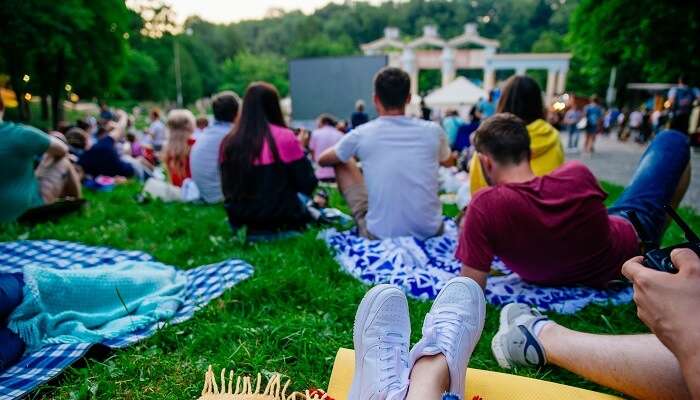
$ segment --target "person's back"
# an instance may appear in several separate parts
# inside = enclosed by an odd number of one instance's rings
[[[460,126],[464,125],[464,121],[458,116],[456,112],[450,112],[447,117],[443,118],[442,126],[446,133],[448,138],[448,144],[452,147],[456,140],[458,131]]]
[[[219,165],[221,157],[221,144],[224,139],[233,129],[233,123],[238,115],[240,104],[240,98],[235,92],[225,91],[214,95],[212,102],[212,108],[214,116],[214,122],[203,129],[191,150],[190,157],[190,166],[192,179],[198,187],[202,199],[208,203],[217,203],[223,201],[223,194],[221,184],[221,174]]]
[[[594,102],[587,104],[584,110],[587,121],[588,126],[597,126],[599,123],[603,115],[603,110],[601,106]]]
[[[233,127],[232,123],[216,121],[213,124],[205,128],[193,145],[190,155],[190,166],[192,179],[199,189],[201,198],[208,203],[217,203],[223,201],[223,195],[221,187],[221,179],[219,166],[220,150],[221,144],[223,140]]]
[[[135,171],[132,165],[123,161],[120,157],[115,147],[115,139],[107,133],[103,133],[103,136],[99,138],[97,142],[82,154],[79,158],[78,163],[83,169],[86,175],[90,175],[94,177],[101,175],[114,177],[117,176],[131,177],[135,175]]]
[[[269,129],[280,159],[276,159],[269,142],[264,141],[261,153],[244,176],[229,165],[227,160],[222,161],[222,187],[225,199],[225,205],[232,225],[239,227],[244,225],[254,232],[301,229],[309,220],[306,210],[298,197],[298,192],[309,196],[317,184],[311,166],[294,134],[290,129],[270,124]]]
[[[335,150],[341,160],[348,160],[354,153],[361,161],[369,198],[369,208],[367,214],[367,229],[375,236],[380,238],[404,236],[411,236],[423,239],[437,234],[442,223],[442,208],[438,196],[438,172],[439,162],[449,157],[449,149],[446,143],[446,136],[442,129],[435,123],[402,116],[382,116],[350,132],[338,145]]]
[[[475,195],[469,206],[457,256],[464,264],[476,269],[488,268],[494,256],[498,257],[509,267],[526,281],[547,285],[587,284],[593,286],[604,286],[607,282],[618,278],[623,262],[637,254],[639,249],[635,231],[629,222],[620,217],[608,215],[604,202],[606,195],[591,172],[581,162],[568,162],[552,173],[521,183],[507,183],[484,189]]]
[[[0,158],[4,166],[0,170],[0,222],[6,222],[13,221],[29,208],[38,206],[43,203],[38,183],[34,171],[34,162],[48,149],[50,142],[48,135],[32,127],[19,124],[0,122]]]
[[[320,154],[336,145],[343,137],[342,133],[331,125],[325,125],[312,132],[309,144],[309,147],[313,154],[314,161],[318,161]],[[316,177],[320,180],[333,180],[335,177],[335,173],[333,167],[319,167],[316,171]]]

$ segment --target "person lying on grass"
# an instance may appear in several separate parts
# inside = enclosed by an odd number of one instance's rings
[[[287,128],[279,103],[279,96],[275,87],[267,83],[257,82],[250,85],[245,94],[240,117],[232,131],[224,139],[221,146],[220,166],[223,192],[225,200],[224,204],[231,227],[236,231],[246,225],[249,234],[264,234],[286,231],[303,230],[312,218],[299,195],[311,196],[318,183],[311,165],[293,131]]]
[[[569,370],[589,380],[639,399],[700,399],[700,320],[697,315],[700,304],[700,258],[690,249],[676,249],[671,254],[672,262],[680,272],[671,274],[650,269],[641,264],[641,257],[633,258],[624,264],[622,272],[634,285],[634,299],[638,308],[638,315],[654,334],[624,335],[598,335],[574,331],[557,324],[523,304],[511,304],[502,309],[500,329],[492,340],[492,351],[502,368],[511,368],[515,365],[539,367],[549,363]]]
[[[647,237],[656,244],[661,241],[668,219],[662,206],[670,204],[675,207],[679,204],[689,183],[689,143],[687,135],[671,130],[661,132],[647,148],[629,185],[611,208],[606,209],[604,203],[606,195],[589,169],[578,161],[569,162],[547,175],[536,177],[530,165],[530,137],[523,121],[512,114],[498,114],[485,121],[475,134],[475,145],[482,169],[490,187],[477,193],[469,205],[462,225],[456,256],[463,264],[461,274],[472,278],[484,286],[493,259],[496,255],[512,270],[531,283],[552,286],[581,284],[596,287],[606,287],[610,281],[621,279],[621,267],[625,261],[641,253],[639,238]],[[637,232],[628,218],[628,211],[635,211],[646,232]]]
[[[445,132],[436,123],[405,117],[405,110],[410,101],[410,78],[407,73],[397,68],[388,67],[379,71],[374,80],[374,103],[380,117],[358,127],[344,136],[335,146],[323,152],[318,160],[320,166],[335,167],[335,176],[340,190],[352,212],[360,234],[367,238],[384,238],[408,236],[424,239],[437,235],[443,230],[442,206],[438,196],[438,165],[450,162],[450,151]],[[355,157],[362,162],[362,170],[358,167]]]
[[[79,198],[81,194],[80,177],[68,157],[68,147],[62,134],[55,132],[48,135],[33,127],[3,121],[4,105],[0,98],[0,157],[3,161],[3,167],[0,173],[0,223],[12,222],[32,208],[53,203],[62,198]],[[41,161],[35,170],[34,164],[40,157]]]
[[[355,352],[355,369],[348,400],[460,400],[465,392],[465,379],[467,366],[472,353],[481,336],[485,320],[485,298],[480,286],[470,278],[458,277],[449,281],[438,295],[424,321],[422,337],[409,352],[411,326],[406,296],[398,287],[391,285],[378,285],[371,289],[364,297],[357,310],[354,326],[353,340]]]

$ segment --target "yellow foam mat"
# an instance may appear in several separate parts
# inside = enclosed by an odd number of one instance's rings
[[[467,374],[467,385],[464,400],[480,399],[487,400],[607,400],[619,399],[618,397],[551,382],[491,371],[469,368]],[[354,350],[340,348],[336,356],[328,388],[328,394],[337,400],[346,400],[349,393],[354,371]]]

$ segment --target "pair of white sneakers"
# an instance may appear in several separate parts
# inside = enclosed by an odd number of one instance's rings
[[[482,333],[485,317],[485,299],[481,287],[473,280],[462,276],[449,281],[438,295],[425,318],[420,341],[409,351],[411,328],[408,304],[405,295],[398,287],[390,285],[379,285],[371,289],[364,297],[357,311],[353,336],[355,352],[355,373],[348,400],[404,400],[408,391],[410,374],[414,364],[422,357],[443,354],[448,364],[450,379],[449,392],[462,397],[464,393],[466,368],[472,352]]]

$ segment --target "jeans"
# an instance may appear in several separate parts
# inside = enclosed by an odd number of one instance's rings
[[[657,135],[643,154],[635,173],[630,183],[613,206],[608,209],[608,214],[617,215],[629,219],[628,212],[632,210],[636,213],[645,232],[637,232],[640,236],[645,236],[656,245],[660,243],[665,229],[666,215],[663,205],[670,205],[680,182],[682,176],[690,160],[690,149],[688,136],[675,130],[666,130]]]
[[[21,274],[6,274],[0,273],[0,371],[4,370],[18,361],[25,349],[25,345],[19,337],[5,326],[5,322],[11,313],[21,302],[23,295],[23,290],[24,282]]]
[[[577,125],[573,123],[568,126],[569,139],[568,142],[568,148],[578,148],[578,144],[580,135],[580,132],[576,126]]]

